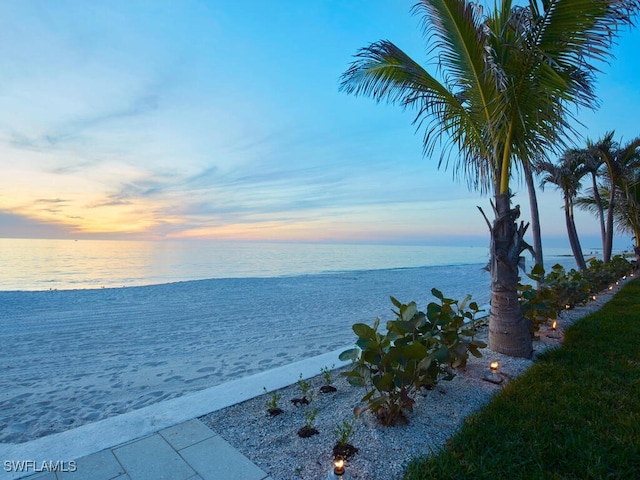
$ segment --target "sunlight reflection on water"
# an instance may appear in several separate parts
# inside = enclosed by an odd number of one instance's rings
[[[194,241],[131,241],[0,239],[0,290],[80,289],[145,285],[214,278],[271,277],[362,270],[371,270],[449,265],[486,264],[488,256],[486,247],[445,247],[427,246],[306,244]]]

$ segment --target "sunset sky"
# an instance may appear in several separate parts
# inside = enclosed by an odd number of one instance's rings
[[[121,1],[9,0],[0,3],[0,237],[165,239],[194,238],[261,240],[487,244],[488,230],[475,205],[490,211],[489,200],[452,179],[452,171],[437,170],[437,159],[422,158],[421,136],[412,125],[413,113],[340,92],[337,83],[358,49],[380,39],[390,39],[418,61],[427,58],[417,18],[408,12],[414,1],[388,0]],[[624,141],[640,134],[639,31],[624,31],[611,65],[602,65],[597,90],[603,104],[596,113],[581,112],[582,132],[595,140],[611,129]],[[560,195],[549,187],[540,196],[544,238],[566,238]],[[598,245],[598,227],[593,218],[581,213],[578,228],[587,248]],[[526,188],[515,181],[516,202],[523,205],[523,219],[528,219]],[[629,246],[628,237],[622,237],[616,247]]]

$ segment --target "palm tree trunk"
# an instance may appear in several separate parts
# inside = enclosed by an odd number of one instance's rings
[[[584,270],[586,268],[586,264],[577,233],[577,231],[573,215],[573,208],[569,199],[565,198],[565,218],[569,241],[577,265],[580,270]]]
[[[525,178],[528,189],[531,214],[531,222],[533,241],[534,259],[536,264],[544,267],[540,225],[539,213],[533,175],[530,164],[528,162],[524,162],[524,168]]]
[[[610,262],[611,258],[612,251],[613,233],[613,225],[615,204],[616,186],[612,179],[611,184],[610,198],[607,213],[606,232],[605,243],[603,249],[603,262],[606,264]]]
[[[604,215],[604,211],[601,198],[599,193],[596,174],[592,172],[592,179],[594,196],[594,200],[597,206],[600,225],[601,232],[601,236],[603,251],[605,247],[606,241],[606,232]]]
[[[517,286],[518,282],[518,266],[520,254],[523,250],[523,239],[527,226],[522,223],[519,228],[515,223],[520,213],[518,207],[511,209],[509,193],[495,195],[495,219],[490,227],[491,235],[491,261],[490,265],[491,279],[491,301],[489,331],[489,347],[497,352],[516,357],[530,357],[532,353],[532,334],[529,322],[524,318],[518,298]]]

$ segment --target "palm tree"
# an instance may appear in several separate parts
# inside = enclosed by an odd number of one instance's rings
[[[541,188],[550,183],[554,185],[562,191],[564,203],[565,219],[570,245],[578,268],[582,270],[586,268],[586,264],[575,225],[574,214],[574,201],[581,186],[581,180],[588,172],[584,166],[581,151],[576,149],[571,149],[566,151],[557,164],[547,161],[543,162],[539,165],[539,169],[543,176],[541,180]]]
[[[618,203],[616,223],[621,233],[632,233],[635,242],[634,249],[636,268],[640,263],[640,168],[636,167],[633,174],[625,186],[624,196]]]
[[[601,186],[594,182],[594,186],[587,191],[587,195],[576,199],[575,204],[584,209],[598,215],[604,225],[604,210],[607,212],[603,238],[603,260],[608,263],[611,257],[612,249],[613,230],[614,224],[620,233],[631,233],[635,238],[635,247],[636,255],[640,261],[640,137],[635,138],[623,146],[613,140],[613,132],[609,132],[596,144],[588,143],[588,150],[591,158],[595,157],[607,166]]]
[[[390,41],[382,40],[360,50],[350,67],[341,77],[341,89],[351,94],[362,95],[416,109],[415,125],[424,131],[424,154],[429,157],[441,140],[444,146],[439,165],[450,163],[452,151],[459,152],[454,171],[463,174],[474,188],[493,193],[494,221],[485,217],[491,233],[490,251],[491,301],[489,345],[494,350],[508,355],[529,357],[533,351],[530,325],[524,318],[518,302],[518,266],[520,255],[527,246],[523,238],[528,225],[523,222],[517,223],[519,207],[512,208],[510,184],[512,167],[530,162],[563,145],[564,132],[572,131],[575,106],[593,107],[597,101],[592,87],[596,70],[592,63],[610,58],[610,46],[620,24],[629,24],[640,8],[640,0],[531,0],[527,7],[513,6],[511,0],[504,0],[485,14],[482,5],[465,0],[420,0],[412,10],[422,17],[422,27],[440,74],[438,79]]]
[[[613,243],[613,236],[614,216],[616,209],[617,192],[618,188],[625,190],[633,168],[638,163],[640,143],[640,137],[634,139],[623,146],[613,140],[614,132],[612,131],[606,134],[594,147],[596,154],[603,160],[607,167],[609,192],[609,197],[605,229],[606,233],[605,242],[603,246],[603,259],[604,263],[608,263],[611,258]]]

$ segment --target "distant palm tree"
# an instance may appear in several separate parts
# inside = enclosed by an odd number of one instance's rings
[[[613,235],[614,217],[616,210],[617,193],[618,189],[625,191],[628,185],[630,178],[633,178],[633,169],[637,167],[640,157],[640,137],[635,138],[623,146],[613,140],[614,132],[612,131],[606,134],[598,143],[594,145],[594,150],[597,154],[607,166],[609,194],[606,222],[605,228],[606,232],[605,242],[603,246],[603,259],[604,263],[608,263],[611,259],[613,243]]]
[[[454,171],[463,174],[471,186],[494,194],[494,221],[485,217],[491,233],[490,253],[491,297],[489,345],[493,350],[513,356],[530,356],[532,352],[530,325],[524,318],[518,302],[518,267],[520,255],[527,246],[523,239],[528,226],[522,222],[518,225],[519,207],[512,208],[510,184],[513,167],[540,158],[562,146],[564,135],[571,129],[575,106],[594,107],[597,103],[593,88],[595,72],[594,62],[610,58],[610,46],[620,24],[629,24],[640,8],[640,0],[533,0],[526,6],[514,6],[510,0],[503,0],[486,12],[481,4],[463,0],[420,0],[412,10],[421,16],[428,49],[438,67],[438,79],[390,41],[381,40],[359,50],[355,60],[341,78],[341,88],[348,93],[367,96],[416,109],[415,124],[424,131],[424,154],[429,157],[441,140],[444,146],[439,165],[450,163],[452,151],[459,152]]]
[[[581,187],[581,180],[588,172],[583,163],[583,156],[581,151],[576,149],[571,149],[566,151],[556,164],[548,161],[543,162],[539,165],[539,169],[542,174],[541,187],[543,187],[547,184],[552,184],[562,191],[564,203],[565,219],[569,242],[577,265],[579,269],[586,269],[586,264],[575,225],[574,212],[574,201]]]
[[[593,187],[587,190],[587,195],[576,198],[576,205],[598,215],[603,226],[603,260],[607,263],[611,260],[614,224],[618,231],[634,234],[636,245],[636,254],[640,260],[640,217],[640,191],[640,137],[635,138],[623,146],[613,140],[614,132],[608,132],[596,143],[588,142],[588,147],[585,151],[588,159],[586,164],[590,171],[594,168],[598,172],[597,161],[602,165],[606,165],[606,170],[599,175],[603,180],[600,186],[595,181]],[[606,209],[606,225],[603,213]]]

